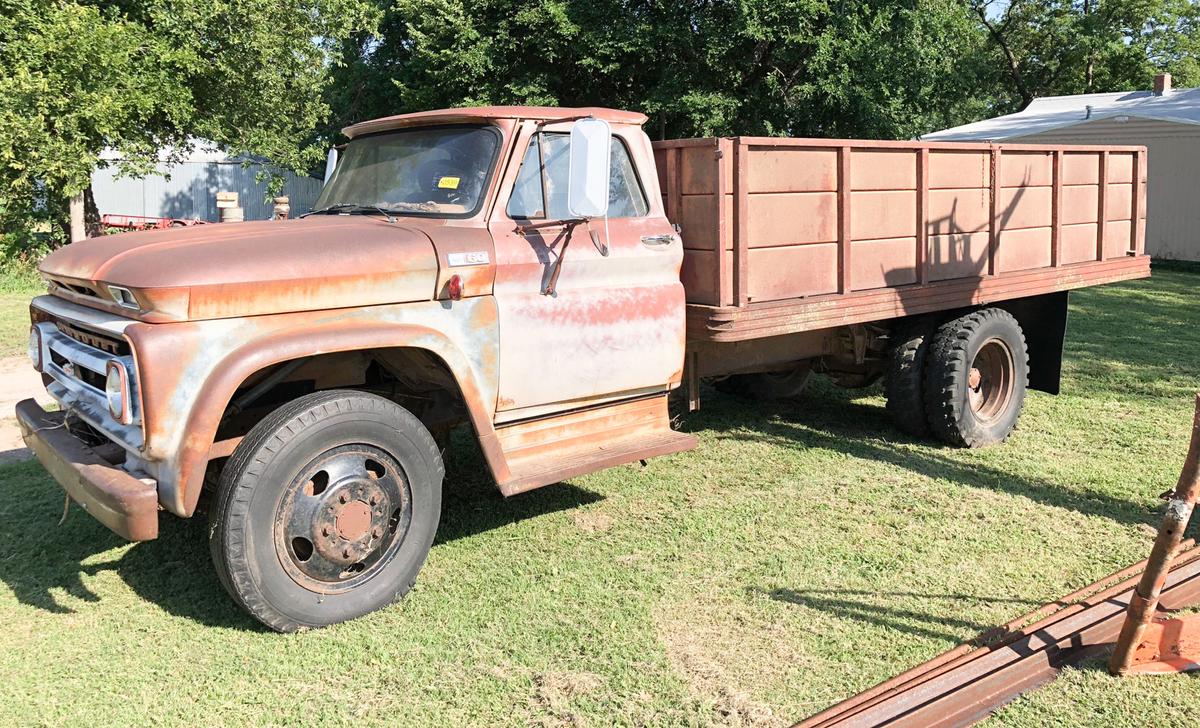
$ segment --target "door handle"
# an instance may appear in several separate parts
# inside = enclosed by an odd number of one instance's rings
[[[671,244],[676,240],[676,236],[673,234],[663,234],[659,235],[643,236],[641,238],[642,244],[649,246],[666,246]]]

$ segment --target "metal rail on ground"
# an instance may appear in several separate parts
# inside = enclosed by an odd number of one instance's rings
[[[847,728],[885,725],[930,728],[971,725],[1026,691],[1053,680],[1061,668],[1099,654],[1121,636],[1109,667],[1115,674],[1176,672],[1185,669],[1200,669],[1200,618],[1170,618],[1169,613],[1200,602],[1200,546],[1182,537],[1195,502],[1200,496],[1200,399],[1198,395],[1191,445],[1177,489],[1172,494],[1151,558],[1113,574],[905,672],[797,724],[799,728]]]

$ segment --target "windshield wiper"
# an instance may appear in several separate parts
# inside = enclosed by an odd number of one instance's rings
[[[326,214],[334,212],[377,212],[383,215],[389,223],[395,224],[396,220],[388,209],[375,205],[355,203],[337,203],[325,207],[312,210],[299,216],[301,218],[316,214]]]

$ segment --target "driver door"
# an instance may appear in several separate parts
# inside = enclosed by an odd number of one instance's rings
[[[681,241],[664,215],[654,167],[637,168],[636,164],[653,165],[650,141],[638,127],[613,125],[608,220],[598,219],[571,226],[566,206],[570,122],[537,127],[524,124],[490,224],[495,243],[497,268],[494,289],[499,319],[499,368],[497,421],[509,421],[563,409],[665,391],[680,381],[684,356],[684,292],[679,276],[683,253]],[[552,294],[545,291],[557,264],[559,270]]]

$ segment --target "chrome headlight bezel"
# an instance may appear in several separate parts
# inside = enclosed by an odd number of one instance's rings
[[[116,360],[107,362],[105,382],[105,395],[110,413],[115,420],[123,424],[130,424],[132,419],[132,409],[130,405],[129,377],[127,368],[120,362]]]
[[[36,325],[32,325],[30,331],[30,337],[28,345],[27,353],[35,370],[41,373],[42,369],[42,337],[40,329]]]

